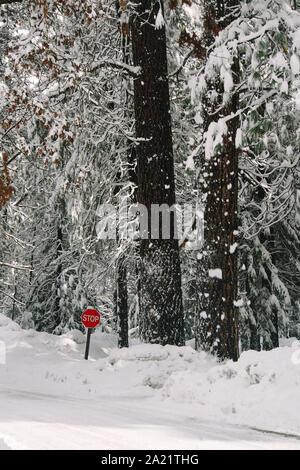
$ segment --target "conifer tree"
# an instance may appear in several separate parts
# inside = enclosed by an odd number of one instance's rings
[[[171,217],[170,239],[163,239],[160,222],[158,239],[150,230],[152,205],[167,204],[170,209],[175,202],[175,187],[173,149],[169,94],[164,15],[162,1],[143,0],[135,3],[131,21],[133,63],[140,68],[140,72],[134,83],[134,102],[135,112],[137,175],[137,200],[148,209],[148,231],[147,238],[140,241],[140,265],[139,269],[140,289],[140,335],[143,340],[152,343],[183,345],[184,341],[182,296],[181,287],[181,274],[178,241],[175,237],[175,217]]]
[[[238,360],[238,332],[237,291],[238,273],[236,244],[237,224],[238,166],[238,152],[236,146],[236,139],[239,122],[237,114],[238,106],[238,93],[236,89],[239,79],[239,60],[237,54],[229,54],[225,46],[207,54],[208,65],[207,70],[206,93],[202,98],[202,111],[205,133],[203,167],[205,197],[205,236],[204,255],[199,268],[202,272],[197,310],[196,340],[197,348],[201,347],[215,354],[222,359],[229,358]],[[240,2],[236,0],[205,2],[203,19],[204,35],[203,39],[207,52],[213,44],[216,38],[237,17]]]

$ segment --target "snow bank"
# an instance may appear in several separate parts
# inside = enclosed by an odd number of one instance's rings
[[[115,350],[103,361],[99,361],[100,371],[111,370],[116,374],[125,369],[129,375],[134,374],[136,381],[136,386],[143,386],[154,391],[157,399],[174,403],[178,406],[192,406],[199,416],[219,420],[252,426],[279,432],[288,432],[300,434],[300,411],[299,407],[300,385],[300,364],[293,359],[298,351],[297,343],[293,342],[294,347],[282,347],[269,351],[258,352],[254,351],[243,352],[237,363],[231,361],[221,364],[203,352],[196,352],[189,346],[178,348],[174,346],[142,345],[134,346],[127,350]]]
[[[144,387],[144,393],[147,391],[149,395],[153,395],[153,390],[163,389],[169,378],[173,375],[187,369],[193,374],[199,367],[203,370],[209,370],[216,361],[203,352],[197,352],[189,346],[179,347],[168,345],[167,346],[139,344],[134,345],[127,349],[116,350],[112,351],[106,359],[98,361],[96,367],[102,372],[109,370],[116,375],[124,374],[126,378],[127,387],[127,393],[131,392],[129,384],[134,387],[133,394],[137,393],[137,390],[141,391],[141,387]]]
[[[216,366],[204,373],[200,370],[192,375],[188,369],[171,375],[162,390],[162,396],[183,403],[197,403],[202,405],[204,413],[215,418],[226,416],[229,421],[267,428],[280,432],[300,432],[300,415],[299,404],[300,382],[300,367],[295,365],[292,360],[293,353],[290,348],[279,348],[269,352],[260,352],[250,351],[243,353],[237,363],[229,361],[225,364]]]
[[[84,356],[86,336],[77,330],[72,330],[65,334],[59,336],[37,331],[30,329],[22,329],[18,324],[0,313],[0,341],[5,350],[5,363],[0,361],[0,385],[9,388],[38,393],[60,393],[75,396],[84,396],[92,390],[87,385],[94,382],[94,391],[98,388],[99,377],[95,377],[95,373],[91,367],[96,361],[107,356],[111,350],[117,347],[117,339],[114,335],[103,333],[97,328],[91,337],[89,361],[84,361]],[[92,377],[87,378],[86,372],[92,371]]]
[[[0,327],[1,327],[7,331],[20,331],[21,329],[21,327],[15,322],[10,319],[4,315],[0,313]]]
[[[184,347],[136,344],[127,349],[117,349],[117,339],[115,335],[102,333],[99,328],[92,334],[89,361],[84,361],[85,336],[77,331],[72,331],[65,335],[56,336],[31,330],[22,330],[19,325],[0,314],[0,339],[6,348],[6,363],[0,365],[0,385],[5,390],[65,397],[94,398],[96,402],[109,397],[117,400],[125,398],[131,400],[147,398],[154,403],[158,411],[167,408],[181,413],[185,416],[243,425],[279,432],[300,434],[300,412],[299,407],[300,385],[300,343],[294,338],[281,342],[281,347],[267,352],[248,351],[243,353],[238,362],[227,361],[221,364],[204,352],[196,352],[193,348],[194,340]]]
[[[0,450],[9,450],[10,448],[5,442],[3,438],[2,440],[0,437]]]

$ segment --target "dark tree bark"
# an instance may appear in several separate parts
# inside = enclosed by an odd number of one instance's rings
[[[201,262],[202,284],[199,289],[199,296],[196,326],[196,346],[207,350],[216,355],[221,359],[230,358],[234,360],[238,360],[238,312],[236,307],[238,278],[237,263],[237,250],[232,250],[236,243],[237,217],[238,178],[238,154],[235,144],[236,133],[240,122],[236,116],[227,121],[227,131],[224,135],[222,145],[209,160],[205,160],[204,168],[206,188],[205,227],[205,237],[204,256]],[[207,0],[204,7],[204,25],[207,47],[212,44],[219,31],[225,28],[232,20],[232,8],[240,3],[239,0]],[[206,131],[213,121],[218,122],[218,120],[236,112],[238,108],[238,95],[234,94],[226,106],[222,106],[223,83],[218,77],[209,82],[209,89],[204,101],[205,114],[204,119]],[[233,81],[238,84],[239,70],[239,60],[235,58],[232,68]],[[215,102],[211,98],[211,92],[217,92],[219,97]]]
[[[273,346],[273,348],[278,348],[279,346],[279,331],[278,316],[278,312],[275,310],[273,310],[272,315],[272,324],[274,328],[274,329],[271,333],[271,339]]]
[[[128,302],[127,279],[127,270],[125,264],[121,261],[123,260],[119,258],[117,266],[117,308],[118,342],[118,348],[128,347]]]
[[[60,304],[61,294],[58,293],[58,289],[60,289],[61,285],[61,276],[63,267],[62,266],[63,241],[63,233],[61,224],[58,224],[57,228],[56,251],[56,258],[58,261],[55,274],[56,274],[56,283],[55,304],[54,308],[55,322],[55,326],[59,325],[61,320],[60,311],[61,309]]]
[[[127,257],[123,252],[119,257],[116,264],[116,287],[114,299],[115,301],[115,314],[118,337],[118,348],[129,347],[128,326],[128,297],[127,274]],[[119,0],[116,0],[116,7],[118,16],[120,23],[120,27],[122,54],[123,62],[128,65],[130,64],[130,45],[129,24],[122,22],[122,10],[126,9],[126,5],[124,2],[120,4]],[[131,142],[127,140],[127,151],[124,160],[128,164],[123,166],[127,167],[126,178],[134,185],[136,185],[135,162],[135,152]],[[125,107],[129,120],[132,118],[131,113],[130,98],[127,91],[125,93]],[[122,180],[124,173],[122,162],[117,176],[117,180]],[[117,185],[113,195],[117,196],[119,191]],[[120,246],[120,241],[118,231],[117,234],[117,242]],[[135,190],[133,194],[133,200],[135,197]]]
[[[271,309],[270,320],[271,320],[270,343],[269,347],[266,349],[271,349],[279,347],[279,321],[277,308],[274,305]],[[262,232],[260,235],[260,240],[268,250],[274,243],[274,227],[270,227],[270,231],[268,235]],[[266,265],[265,271],[267,275],[267,279],[262,281],[268,291],[269,291],[271,296],[272,290],[272,274],[270,268]],[[272,254],[272,250],[270,250],[271,257],[275,267],[277,264],[276,259],[276,255]]]
[[[136,136],[139,141],[136,147],[137,169],[137,201],[147,207],[149,226],[151,219],[151,205],[156,204],[167,204],[170,208],[175,202],[174,167],[168,80],[165,26],[155,27],[155,22],[161,3],[149,0],[134,0],[135,10],[131,20],[132,46],[134,66],[140,66],[141,72],[134,82],[134,95]],[[156,240],[148,229],[148,238],[140,241],[140,336],[145,342],[184,345],[182,294],[181,289],[181,274],[178,241],[174,238],[175,220],[171,217],[170,239],[162,239],[160,222],[160,236]]]
[[[0,0],[0,5],[9,4],[16,3],[20,3],[24,0]]]
[[[249,341],[246,342],[246,347],[242,348],[244,350],[248,350],[248,349],[252,350],[261,351],[261,344],[260,340],[261,340],[259,332],[258,323],[258,317],[257,312],[255,306],[252,310],[253,318],[248,318],[249,336]],[[242,290],[244,290],[248,294],[248,298],[250,298],[250,288],[251,290],[248,274],[248,264],[245,260],[245,269],[244,282],[242,286]],[[247,334],[244,334],[244,338],[248,336]]]
[[[254,324],[251,322],[249,323],[250,335],[250,349],[253,350],[259,351],[261,350],[260,337],[258,333],[257,324],[257,318],[255,318],[256,324]]]

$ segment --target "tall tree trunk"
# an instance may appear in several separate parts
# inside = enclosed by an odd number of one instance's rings
[[[119,258],[117,265],[117,313],[118,345],[120,348],[124,347],[128,347],[128,303],[127,296],[128,298],[127,285],[127,270],[122,258]]]
[[[261,350],[260,337],[258,333],[257,322],[257,318],[255,317],[256,324],[254,324],[251,322],[249,322],[250,336],[250,349],[253,350],[259,351]]]
[[[238,175],[238,154],[235,143],[239,121],[237,117],[227,120],[227,130],[223,137],[223,141],[221,147],[210,159],[205,161],[204,168],[206,188],[205,227],[205,243],[201,268],[203,275],[201,281],[196,327],[196,345],[217,355],[221,359],[230,358],[234,360],[238,360],[238,314],[236,305],[238,281],[236,239],[237,219]],[[204,7],[204,26],[206,38],[206,46],[210,46],[218,33],[232,22],[232,8],[240,3],[239,0],[207,0]],[[236,112],[238,108],[238,95],[234,94],[224,107],[221,103],[224,90],[222,80],[216,76],[209,84],[208,92],[204,101],[205,115],[204,114],[205,130],[207,131],[211,123]],[[231,70],[234,83],[238,83],[239,71],[239,60],[235,58]],[[219,98],[212,101],[212,94],[217,92]]]
[[[115,303],[115,311],[118,339],[118,345],[120,348],[129,346],[128,329],[128,296],[127,273],[126,256],[123,252],[118,258],[116,265],[116,280]],[[123,62],[129,65],[130,63],[130,43],[129,26],[127,22],[127,17],[123,18],[121,12],[126,10],[126,2],[121,3],[117,0],[116,5],[117,12],[120,22],[120,27],[122,54]],[[126,157],[128,170],[126,176],[132,184],[135,184],[134,153],[132,144],[128,139]],[[127,89],[125,92],[125,108],[129,121],[131,118],[130,99]],[[120,181],[123,177],[123,162],[121,162],[117,178]],[[117,233],[117,243],[120,247],[121,242],[119,236],[119,230]],[[117,196],[119,191],[117,185],[113,195]]]
[[[137,189],[137,201],[148,209],[148,238],[140,241],[140,336],[145,342],[184,345],[183,314],[181,284],[181,273],[178,240],[174,238],[175,224],[174,216],[171,218],[170,239],[162,239],[161,224],[159,238],[155,239],[149,228],[151,221],[151,209],[154,204],[167,204],[170,208],[175,202],[174,166],[167,65],[165,25],[161,22],[156,25],[156,18],[159,12],[163,15],[161,2],[146,0],[134,0],[135,10],[131,22],[133,61],[135,66],[140,66],[141,73],[134,82],[134,97],[136,136],[139,141],[136,147],[138,188]]]
[[[63,235],[61,223],[58,223],[57,227],[56,236],[56,259],[58,260],[56,268],[56,286],[54,311],[55,319],[55,327],[59,325],[61,321],[61,308],[60,304],[61,296],[61,283],[62,265],[62,261],[61,257],[63,252]]]
[[[261,351],[261,340],[258,328],[258,317],[255,307],[252,311],[253,315],[253,319],[251,318],[248,320],[250,336],[250,344],[247,346],[252,350]],[[250,296],[250,286],[248,274],[248,266],[246,263],[245,285],[245,290],[248,295],[248,299]]]
[[[278,314],[277,310],[273,309],[272,314],[272,324],[275,330],[271,331],[271,339],[273,346],[273,348],[278,348],[279,346],[279,329],[278,318]]]

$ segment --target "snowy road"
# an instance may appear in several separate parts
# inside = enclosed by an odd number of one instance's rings
[[[0,403],[5,404],[1,409],[0,430],[0,438],[6,446],[15,449],[159,449],[300,449],[300,438],[257,431],[244,427],[204,421],[199,417],[190,418],[178,412],[174,414],[174,408],[162,411],[158,414],[153,401],[146,398],[140,400],[127,398],[117,401],[108,397],[102,398],[97,402],[86,399],[71,398],[54,395],[2,388],[0,392]]]

